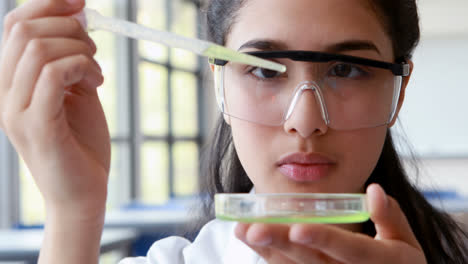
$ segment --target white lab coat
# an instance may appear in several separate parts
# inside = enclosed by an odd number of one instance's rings
[[[163,239],[154,243],[148,252],[146,257],[132,258],[126,258],[118,264],[240,264],[255,264],[266,263],[259,255],[235,237],[234,230],[236,223],[223,221],[215,219],[205,225],[193,243],[182,237],[171,237]]]

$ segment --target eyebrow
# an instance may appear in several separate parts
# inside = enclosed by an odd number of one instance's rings
[[[267,39],[254,39],[245,43],[238,49],[239,51],[243,49],[250,48],[254,48],[256,49],[268,51],[273,50],[287,50],[288,48],[286,44],[280,41],[271,40]]]
[[[362,50],[371,50],[376,51],[379,55],[381,53],[375,44],[370,41],[364,40],[348,40],[342,42],[331,44],[326,47],[325,52],[332,53],[338,53],[347,51]],[[270,51],[275,50],[288,50],[288,46],[285,42],[275,40],[267,39],[255,39],[247,42],[241,46],[238,50],[249,48],[254,48],[260,50]]]

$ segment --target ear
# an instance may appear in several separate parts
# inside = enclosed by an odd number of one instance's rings
[[[398,102],[397,109],[395,115],[393,119],[389,124],[388,126],[389,128],[395,125],[396,121],[404,101],[406,90],[408,84],[412,75],[413,69],[414,69],[414,65],[413,61],[409,60],[408,63],[410,66],[410,74],[403,79],[402,86]]]

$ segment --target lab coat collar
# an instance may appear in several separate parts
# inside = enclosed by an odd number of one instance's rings
[[[266,262],[254,251],[249,247],[243,243],[243,242],[236,238],[234,231],[236,225],[233,225],[226,248],[227,250],[222,262],[224,264],[237,264],[241,263],[250,264],[266,264]]]
[[[227,251],[222,263],[225,264],[236,264],[240,263],[259,264],[266,264],[266,262],[254,251],[249,247],[243,243],[243,242],[236,238],[234,231],[236,225],[233,225],[230,233],[229,240],[227,246]],[[250,194],[255,194],[255,188],[251,188]]]

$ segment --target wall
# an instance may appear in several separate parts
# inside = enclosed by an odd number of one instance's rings
[[[418,1],[420,10],[422,34],[421,42],[414,55],[415,68],[412,79],[408,87],[404,106],[400,116],[401,122],[394,130],[401,135],[404,130],[405,138],[409,141],[414,152],[420,161],[420,176],[417,182],[422,189],[452,189],[468,197],[468,15],[468,0],[450,0],[444,1],[430,0]],[[408,150],[402,149],[403,154],[408,154]]]

